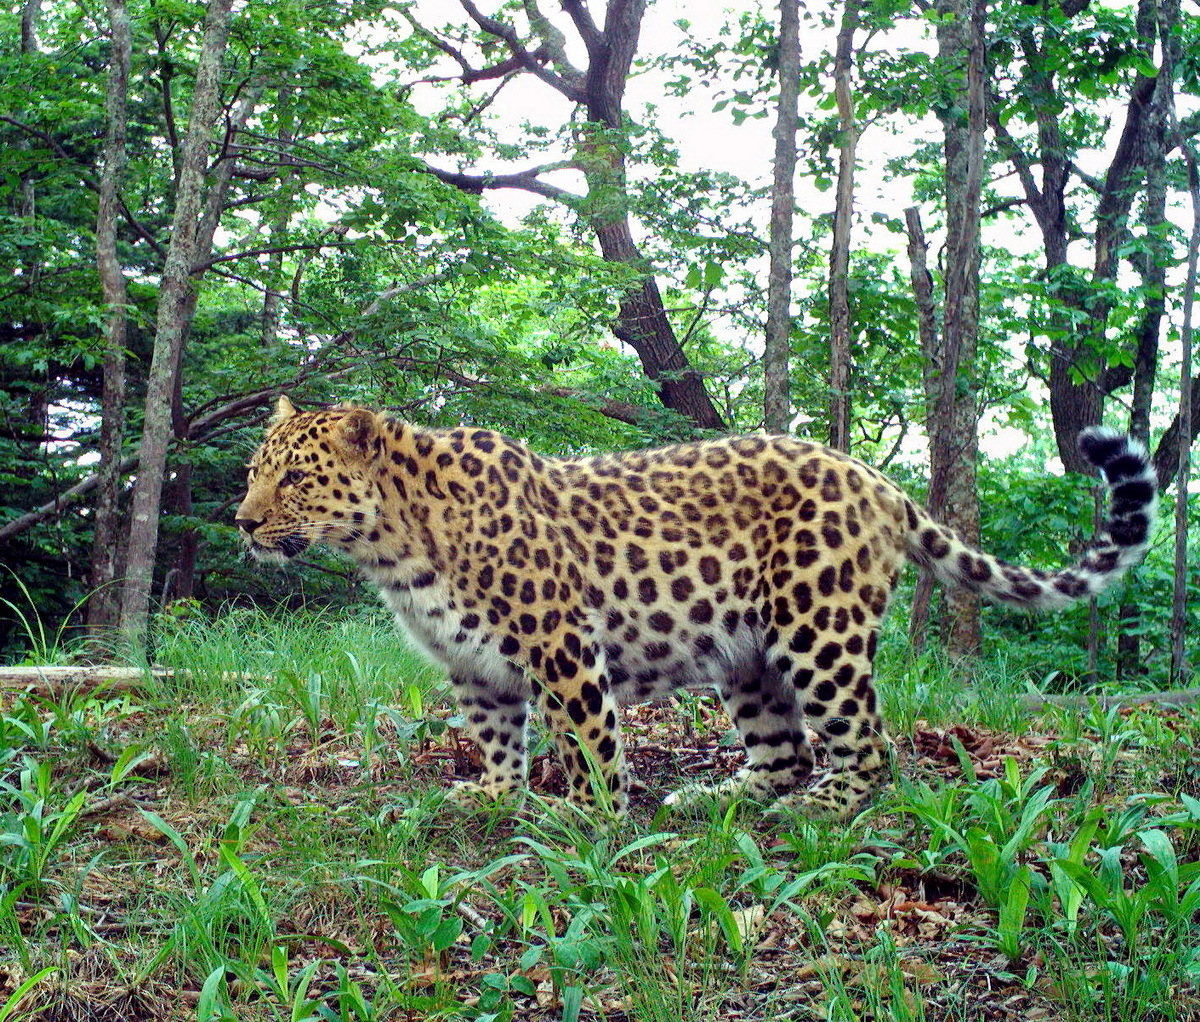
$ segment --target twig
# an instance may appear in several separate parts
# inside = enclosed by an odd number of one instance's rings
[[[489,920],[468,904],[460,901],[455,906],[457,912],[474,927],[483,932],[487,929]]]

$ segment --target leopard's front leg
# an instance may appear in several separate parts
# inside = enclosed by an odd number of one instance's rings
[[[622,817],[628,808],[629,779],[624,757],[617,702],[610,691],[601,660],[593,646],[574,632],[569,632],[533,652],[532,662],[537,702],[554,737],[559,757],[568,777],[568,800],[586,810],[598,808]]]
[[[527,775],[526,728],[530,688],[522,673],[514,667],[511,676],[503,682],[462,674],[452,675],[451,682],[468,731],[478,744],[482,762],[482,774],[478,781],[456,781],[448,797],[462,804],[504,800],[524,792]]]

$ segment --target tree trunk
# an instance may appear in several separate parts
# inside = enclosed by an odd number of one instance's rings
[[[1089,293],[1066,296],[1075,307],[1087,313],[1082,328],[1076,327],[1051,346],[1050,383],[1050,405],[1060,457],[1068,471],[1090,474],[1093,470],[1078,450],[1077,439],[1080,430],[1102,422],[1104,397],[1128,378],[1123,375],[1110,380],[1105,362],[1095,353],[1102,344],[1110,306],[1101,287]],[[1143,144],[1156,79],[1140,75],[1128,105],[1123,130],[1107,170],[1096,214],[1095,258],[1091,281],[1100,286],[1115,279],[1121,245],[1128,237],[1127,219],[1136,191],[1135,173],[1144,169]]]
[[[96,235],[97,263],[104,301],[108,309],[102,378],[99,462],[87,616],[87,630],[94,639],[114,630],[119,621],[120,592],[114,584],[118,576],[121,526],[120,507],[122,445],[124,436],[126,315],[127,287],[116,248],[119,195],[126,163],[127,90],[132,50],[130,20],[124,0],[108,0],[111,46],[106,107],[107,131],[99,193]]]
[[[1181,444],[1179,450],[1176,497],[1173,605],[1170,631],[1172,648],[1171,677],[1177,681],[1190,675],[1186,646],[1187,622],[1187,577],[1189,568],[1187,556],[1188,522],[1188,490],[1190,446]],[[1184,298],[1184,319],[1181,336],[1180,412],[1179,417],[1181,432],[1185,436],[1191,433],[1191,417],[1194,382],[1192,371],[1193,339],[1192,317],[1195,300],[1198,256],[1200,252],[1200,178],[1194,153],[1190,151],[1188,161],[1189,184],[1193,208],[1193,225],[1189,245],[1187,277]],[[1189,150],[1191,143],[1184,143]]]
[[[267,271],[265,275],[260,337],[263,348],[276,344],[282,320],[282,294],[285,284],[283,251],[269,253],[267,260]],[[296,171],[282,173],[279,185],[279,192],[269,222],[269,245],[281,248],[286,242],[300,176]],[[296,119],[293,100],[294,87],[289,84],[280,87],[276,104],[278,124],[277,133],[281,148],[286,151],[296,136]]]
[[[36,388],[31,381],[25,401],[27,406],[24,418],[32,433],[43,436],[47,435],[48,411],[49,404],[45,385]],[[21,10],[21,32],[20,45],[22,55],[31,55],[39,51],[37,28],[42,15],[42,0],[26,0]],[[18,195],[17,218],[33,228],[37,212],[37,170],[23,169],[20,173],[20,185]],[[41,263],[36,248],[30,246],[22,258],[22,278],[33,295],[36,283],[41,277]],[[30,317],[18,327],[26,343],[32,345],[37,337],[44,332],[36,317]],[[19,149],[27,150],[33,145],[28,138],[22,137],[16,144]]]
[[[658,395],[664,406],[693,420],[700,428],[718,430],[725,429],[725,423],[704,387],[702,376],[692,367],[671,326],[655,277],[648,275],[622,298],[614,334],[634,349],[648,378],[658,383]],[[603,256],[610,261],[633,264],[641,261],[642,257],[633,240],[628,220],[622,216],[617,222],[592,222]]]
[[[192,267],[196,264],[203,203],[204,180],[212,131],[220,111],[220,73],[230,23],[232,0],[210,0],[198,65],[187,132],[180,159],[171,240],[162,274],[154,347],[147,386],[143,432],[139,452],[139,471],[134,489],[126,561],[126,581],[122,596],[120,630],[129,641],[140,645],[144,638],[148,620],[150,593],[158,538],[159,510],[166,469],[166,454],[172,431],[172,406],[185,338],[190,325],[195,300]]]
[[[580,150],[585,156],[588,190],[587,215],[606,259],[633,266],[644,262],[631,234],[624,148],[617,140],[625,137],[626,127],[622,106],[627,79],[638,44],[646,0],[609,0],[603,33],[596,37],[577,9],[572,15],[581,26],[590,59],[584,79],[583,103],[590,123],[582,132]],[[706,391],[702,376],[692,367],[675,334],[653,275],[648,273],[622,300],[614,333],[635,350],[649,378],[657,383],[663,405],[692,419],[700,428],[721,430],[726,424]]]
[[[1175,120],[1173,94],[1168,109],[1175,136],[1185,159],[1193,219],[1188,251],[1187,271],[1183,300],[1183,322],[1181,330],[1181,355],[1180,390],[1177,437],[1195,437],[1195,401],[1198,395],[1192,370],[1193,352],[1193,317],[1196,295],[1198,262],[1200,255],[1200,163],[1192,139],[1184,137]],[[1188,560],[1188,484],[1190,469],[1190,442],[1181,442],[1178,448],[1175,521],[1174,577],[1171,625],[1171,675],[1174,680],[1186,679],[1191,673],[1186,648]],[[1174,30],[1178,23],[1178,0],[1168,0],[1163,6],[1164,63],[1169,85],[1179,56],[1179,40]]]
[[[1133,384],[1129,432],[1149,447],[1151,406],[1158,361],[1159,338],[1165,313],[1166,291],[1166,268],[1171,259],[1171,246],[1165,237],[1167,189],[1166,170],[1166,140],[1169,109],[1162,103],[1169,102],[1169,87],[1156,90],[1156,103],[1145,138],[1146,198],[1143,216],[1147,250],[1133,261],[1141,277],[1145,299],[1142,314],[1136,330],[1137,346],[1133,369]],[[1119,606],[1116,671],[1119,678],[1129,678],[1143,672],[1139,637],[1140,601],[1131,598]]]
[[[944,133],[947,234],[944,313],[940,344],[927,354],[925,372],[931,464],[928,510],[952,527],[971,545],[979,545],[979,513],[976,480],[978,450],[976,390],[973,375],[978,324],[979,232],[985,117],[984,29],[986,4],[981,0],[941,0],[938,5],[939,56],[944,65],[957,103],[941,115]],[[947,652],[954,657],[976,656],[981,648],[981,626],[978,595],[962,588],[947,593],[944,639]],[[927,607],[915,608],[910,630],[928,614]]]
[[[185,521],[180,533],[174,563],[170,572],[170,586],[164,585],[162,594],[164,602],[192,599],[195,591],[195,574],[200,537],[198,530],[185,522],[194,514],[192,487],[193,467],[188,461],[177,463],[170,486],[167,504],[171,513]]]
[[[907,247],[910,263],[910,276],[914,297],[918,312],[918,326],[924,367],[930,366],[939,347],[937,316],[932,277],[927,264],[928,247],[918,209],[910,206],[905,212],[908,242]],[[915,652],[922,652],[928,644],[928,632],[934,577],[931,571],[921,568],[913,595],[909,627],[909,639]]]
[[[850,316],[848,293],[848,269],[853,208],[854,174],[858,134],[855,119],[851,76],[853,51],[853,38],[859,22],[859,3],[855,0],[846,0],[835,50],[834,74],[841,140],[838,181],[830,265],[829,301],[830,311],[830,422],[829,426],[830,446],[848,452],[850,445],[851,396],[850,391],[851,365]]]
[[[780,90],[775,131],[774,171],[769,234],[769,270],[764,358],[764,424],[769,433],[787,433],[791,423],[789,365],[791,322],[790,310],[792,278],[794,180],[797,157],[796,138],[798,126],[799,61],[799,0],[780,0],[780,24],[778,70]]]

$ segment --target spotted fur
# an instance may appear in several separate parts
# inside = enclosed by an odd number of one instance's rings
[[[298,413],[285,397],[250,468],[248,491],[236,521],[254,554],[287,561],[319,541],[345,551],[374,583],[411,637],[448,671],[461,708],[483,753],[483,777],[465,789],[497,798],[525,786],[527,703],[536,702],[555,737],[574,801],[591,804],[590,761],[618,812],[627,804],[627,787],[618,706],[659,697],[688,684],[716,688],[746,745],[748,765],[718,790],[767,802],[784,797],[845,815],[861,808],[885,772],[885,740],[872,674],[879,624],[901,568],[908,559],[928,566],[946,583],[973,588],[990,600],[1033,610],[1057,608],[1098,592],[1143,557],[1157,494],[1144,447],[1109,430],[1091,429],[1080,436],[1082,453],[1104,473],[1111,492],[1110,518],[1075,565],[1052,573],[1017,567],[970,548],[877,471],[846,455],[786,436],[738,436],[646,451],[561,460],[541,457],[519,443],[483,429],[428,430],[359,407]],[[805,792],[814,761],[805,724],[820,736],[829,753],[830,771]],[[684,802],[693,788],[671,797]]]

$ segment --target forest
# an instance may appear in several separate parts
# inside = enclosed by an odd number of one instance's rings
[[[1193,675],[1200,624],[1200,493],[1188,458],[1200,426],[1192,340],[1200,226],[1200,7],[1174,0],[306,0],[24,0],[0,6],[0,896],[0,1019],[897,1019],[1200,1019],[1200,726]],[[1146,560],[1102,596],[1037,618],[906,572],[879,642],[879,689],[896,756],[894,784],[855,822],[834,828],[800,815],[770,823],[750,804],[673,817],[660,803],[681,778],[738,769],[738,738],[717,700],[699,691],[624,712],[628,754],[639,783],[628,822],[607,832],[562,807],[563,775],[545,733],[531,732],[532,792],[519,812],[457,816],[443,789],[481,766],[443,676],[409,648],[350,561],[317,548],[281,569],[248,558],[234,522],[250,459],[282,394],[303,411],[353,403],[424,425],[499,430],[546,456],[583,456],[763,430],[818,441],[879,468],[970,543],[1014,563],[1055,570],[1081,553],[1103,512],[1102,487],[1076,444],[1081,430],[1104,423],[1146,444],[1161,496]]]

